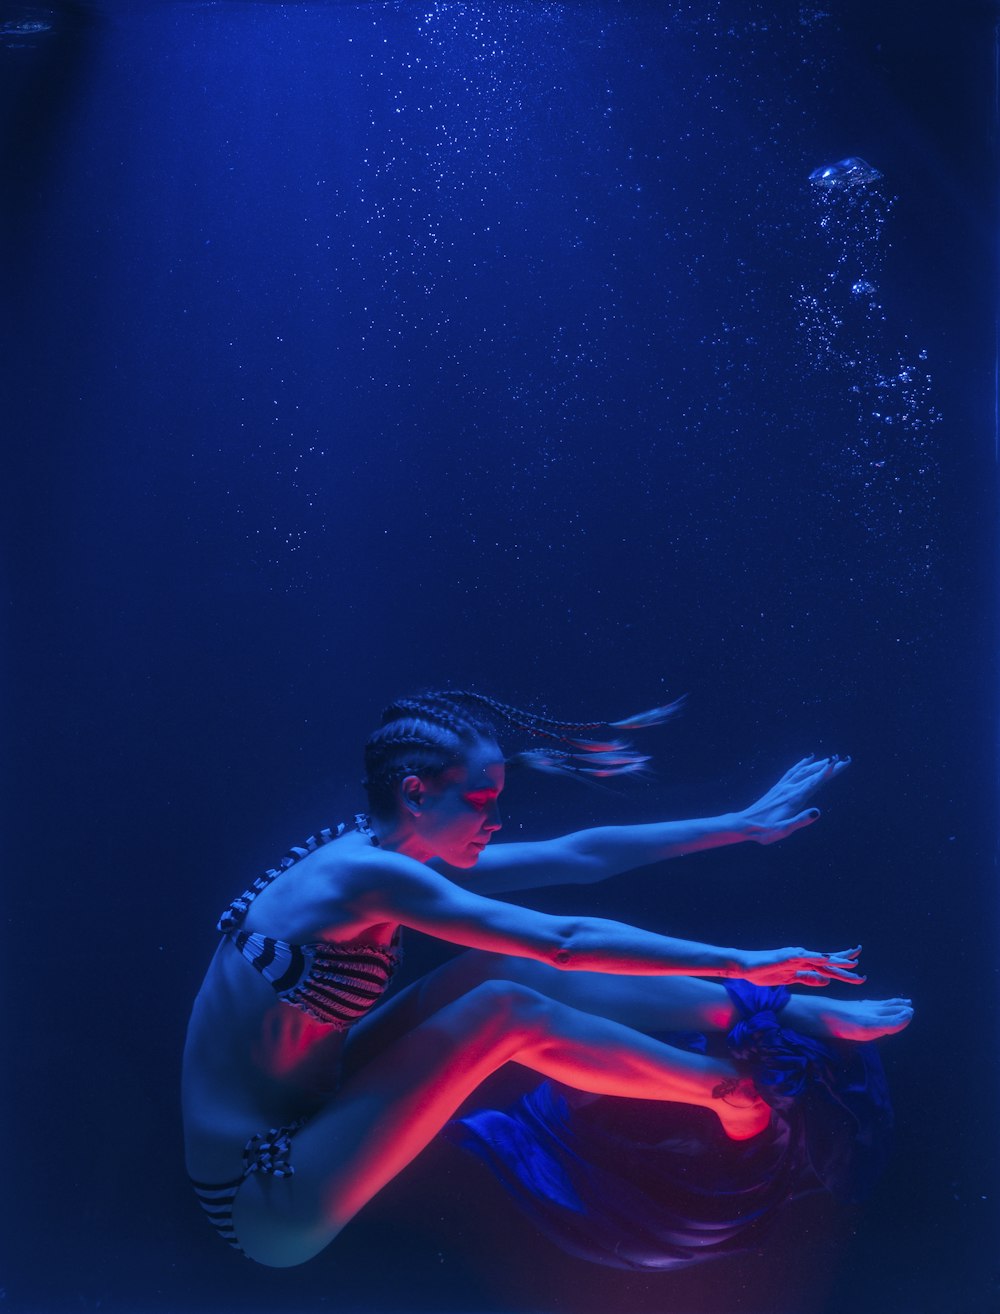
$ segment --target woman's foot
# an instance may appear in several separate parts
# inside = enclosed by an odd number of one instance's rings
[[[781,1014],[779,1024],[812,1036],[859,1042],[867,1042],[902,1031],[912,1021],[913,1009],[910,999],[896,998],[885,1000],[844,1000],[794,994]]]
[[[751,1139],[765,1130],[770,1125],[771,1109],[760,1096],[750,1077],[736,1077],[720,1083],[713,1089],[713,1111],[717,1113],[728,1138],[737,1141]]]

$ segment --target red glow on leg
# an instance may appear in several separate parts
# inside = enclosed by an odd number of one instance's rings
[[[734,1019],[732,1007],[727,1004],[722,1004],[709,1008],[706,1013],[709,1024],[714,1030],[725,1031],[731,1027]]]

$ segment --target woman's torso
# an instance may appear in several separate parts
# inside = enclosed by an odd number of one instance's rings
[[[371,926],[350,915],[349,893],[374,855],[367,837],[351,831],[333,843],[304,854],[244,900],[236,900],[238,927],[226,934],[216,950],[193,1007],[184,1054],[182,1094],[188,1172],[199,1181],[228,1180],[240,1174],[243,1147],[253,1135],[313,1114],[331,1098],[337,1086],[347,1023],[322,1021],[305,1009],[280,999],[272,984],[235,945],[239,930],[295,946],[323,945],[322,954],[336,962],[336,946],[345,948],[345,964],[374,962],[392,969],[394,924]]]

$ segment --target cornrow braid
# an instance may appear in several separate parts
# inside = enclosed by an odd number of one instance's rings
[[[491,724],[478,717],[474,718],[461,708],[461,704],[449,694],[429,693],[424,695],[399,699],[383,711],[383,727],[391,719],[408,715],[430,721],[450,730],[460,738],[472,731],[480,735],[493,736],[496,731]]]
[[[449,696],[455,699],[480,704],[489,708],[505,721],[536,734],[545,735],[565,741],[572,735],[578,736],[607,727],[608,723],[599,721],[589,722],[574,722],[559,720],[512,706],[486,695],[464,691],[449,691]]]
[[[391,813],[394,803],[394,790],[399,781],[411,774],[434,776],[461,760],[464,750],[481,738],[494,738],[493,728],[477,717],[471,718],[458,706],[445,703],[433,695],[398,700],[383,710],[381,726],[370,736],[365,748],[365,786],[371,811],[382,816]]]
[[[679,711],[685,701],[683,697],[671,703],[616,721],[564,721],[514,707],[482,694],[463,691],[449,691],[441,696],[486,706],[504,721],[535,736],[550,739],[587,752],[618,752],[627,746],[617,737],[607,740],[604,736],[608,731],[641,729],[664,722]]]
[[[507,759],[510,765],[525,765],[545,772],[595,779],[640,771],[649,760],[614,732],[640,729],[661,723],[680,711],[683,699],[616,721],[563,721],[512,706],[485,695],[467,691],[445,689],[397,699],[383,710],[381,725],[368,740],[365,751],[366,778],[364,782],[372,812],[384,814],[392,811],[395,785],[409,774],[436,775],[462,759],[463,751],[481,738],[496,739],[496,728],[484,715],[485,710],[507,725],[547,741],[552,747],[527,749]]]

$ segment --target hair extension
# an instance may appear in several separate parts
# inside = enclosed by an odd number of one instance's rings
[[[366,777],[364,783],[372,812],[384,814],[392,810],[395,786],[409,774],[436,775],[462,759],[463,750],[482,738],[497,738],[496,728],[485,712],[511,727],[548,742],[546,747],[526,749],[507,759],[508,765],[595,780],[639,771],[650,760],[613,732],[642,729],[662,723],[680,711],[683,699],[616,721],[563,721],[509,705],[483,694],[445,689],[397,699],[384,709],[380,726],[369,739],[365,751]]]
[[[482,694],[464,691],[447,691],[434,697],[469,702],[486,707],[507,723],[533,735],[566,744],[587,752],[620,751],[626,746],[618,737],[608,741],[603,737],[606,731],[640,729],[662,723],[678,712],[683,705],[684,699],[615,721],[576,722],[559,720],[514,707]]]

